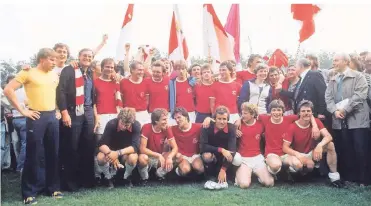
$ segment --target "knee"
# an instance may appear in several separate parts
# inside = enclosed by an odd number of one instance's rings
[[[251,183],[251,181],[242,181],[238,182],[238,184],[241,189],[246,189],[250,187]]]
[[[271,187],[274,186],[274,178],[271,176],[268,177],[262,181],[262,184],[267,187]]]
[[[133,153],[129,155],[128,158],[127,163],[132,166],[135,166],[137,164],[138,160],[138,155],[139,154]]]
[[[188,162],[187,163],[183,163],[179,165],[179,168],[182,174],[182,175],[186,175],[186,174],[190,173],[191,169],[191,168]]]
[[[203,173],[204,171],[204,166],[201,160],[202,159],[198,159],[197,161],[197,158],[194,162],[193,160],[192,167],[196,173],[197,172],[199,174]]]
[[[106,162],[105,155],[101,152],[99,152],[97,156],[97,160],[99,165],[103,165],[107,163]]]
[[[180,164],[182,160],[182,154],[181,153],[177,153],[175,157],[176,163]]]
[[[143,167],[147,165],[148,165],[148,156],[144,154],[140,154],[139,157],[139,165]]]
[[[206,163],[211,163],[213,160],[213,154],[211,153],[203,153],[202,156],[203,161]]]
[[[268,169],[271,173],[277,173],[281,170],[282,164],[282,163],[278,161],[274,161],[270,163],[269,162]]]
[[[298,160],[299,161],[295,161],[294,160],[293,165],[296,171],[298,171],[302,169],[303,168],[303,164]]]
[[[307,161],[306,164],[306,168],[311,171],[312,169],[313,171],[314,165],[315,165],[313,161]]]

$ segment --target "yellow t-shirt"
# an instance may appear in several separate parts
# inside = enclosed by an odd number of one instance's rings
[[[23,84],[25,89],[26,94],[28,98],[28,105],[30,109],[38,111],[51,111],[56,109],[56,89],[58,85],[58,76],[54,71],[45,72],[37,68],[33,68],[27,71],[23,70],[17,74],[15,78],[18,82]]]

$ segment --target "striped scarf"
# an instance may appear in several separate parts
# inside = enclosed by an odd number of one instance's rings
[[[80,116],[84,114],[84,81],[82,73],[79,67],[78,66],[75,70],[75,78],[76,96],[76,116]]]

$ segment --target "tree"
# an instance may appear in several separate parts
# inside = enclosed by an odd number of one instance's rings
[[[15,75],[20,71],[22,67],[25,63],[24,61],[19,61],[16,63],[14,63],[12,59],[8,59],[10,60],[1,60],[0,64],[1,78],[1,83],[6,82],[6,79],[11,75]]]

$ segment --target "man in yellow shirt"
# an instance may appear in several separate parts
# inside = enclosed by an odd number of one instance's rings
[[[38,64],[36,68],[19,72],[15,78],[4,88],[4,93],[13,105],[23,116],[27,117],[27,121],[26,125],[27,129],[26,157],[23,170],[21,188],[25,204],[37,204],[35,197],[41,188],[37,188],[42,178],[37,178],[42,172],[40,160],[45,159],[46,183],[46,190],[53,198],[61,198],[64,196],[60,191],[59,173],[58,164],[59,136],[59,125],[60,113],[56,111],[56,90],[58,83],[58,75],[51,70],[55,67],[57,53],[51,49],[47,48],[42,48],[37,55],[37,60]],[[23,84],[28,98],[29,110],[24,109],[18,101],[15,92]],[[42,158],[46,154],[45,158]]]

